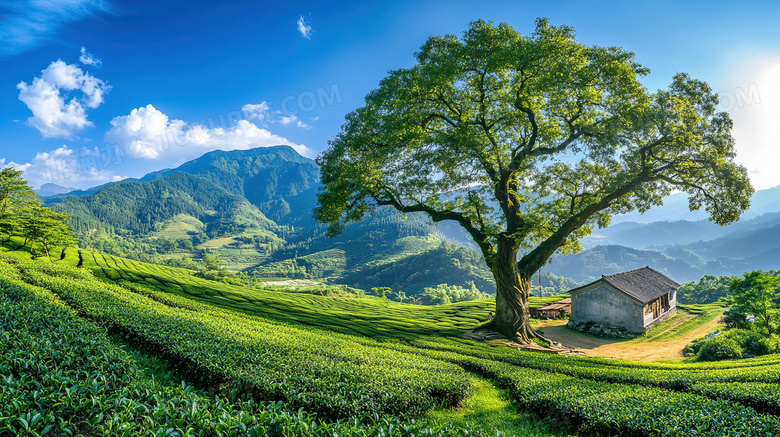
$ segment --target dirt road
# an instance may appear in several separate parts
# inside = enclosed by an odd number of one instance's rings
[[[683,357],[682,350],[691,341],[717,329],[719,317],[701,325],[683,334],[672,335],[674,329],[686,323],[693,322],[696,316],[685,313],[679,315],[663,326],[661,331],[653,331],[650,336],[629,340],[602,338],[572,330],[565,326],[566,321],[552,321],[544,326],[544,336],[567,347],[580,349],[586,356],[593,356],[628,359],[646,361],[671,360]]]

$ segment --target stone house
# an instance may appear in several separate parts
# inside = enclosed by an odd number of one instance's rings
[[[613,275],[605,276],[589,284],[570,290],[571,300],[571,316],[567,326],[575,329],[601,335],[620,337],[627,337],[645,333],[652,327],[666,320],[676,313],[676,292],[680,284],[650,267],[644,267],[639,269]]]

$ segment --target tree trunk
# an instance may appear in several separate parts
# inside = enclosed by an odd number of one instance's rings
[[[496,331],[509,338],[524,344],[530,343],[532,338],[545,339],[531,328],[529,323],[530,315],[528,302],[530,295],[531,279],[533,272],[528,275],[522,275],[518,267],[517,258],[518,248],[503,238],[499,238],[496,258],[490,267],[497,286],[496,303],[496,313],[488,328]]]

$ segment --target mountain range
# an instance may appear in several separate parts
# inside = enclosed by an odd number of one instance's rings
[[[584,250],[578,254],[566,256],[555,256],[548,268],[553,273],[571,278],[579,282],[589,282],[599,277],[649,265],[668,275],[679,282],[696,280],[705,274],[720,275],[739,275],[746,271],[761,269],[766,270],[780,269],[780,186],[756,192],[752,199],[751,207],[738,222],[722,227],[704,219],[696,220],[686,220],[682,217],[698,217],[703,213],[687,211],[687,202],[680,193],[666,198],[664,206],[648,212],[650,218],[660,217],[658,210],[667,213],[663,221],[626,221],[627,216],[633,219],[643,218],[637,214],[617,217],[617,223],[603,229],[598,229],[591,235],[583,239]]]
[[[62,193],[65,187],[46,187],[56,195],[42,198],[50,207],[72,215],[70,223],[82,247],[157,262],[171,262],[184,256],[198,259],[209,253],[226,262],[230,269],[263,278],[316,278],[363,288],[386,286],[404,290],[409,295],[419,294],[423,288],[445,283],[467,287],[472,281],[483,291],[494,292],[492,276],[464,232],[454,223],[433,224],[422,214],[402,215],[388,208],[379,208],[376,214],[350,226],[338,238],[325,237],[324,226],[316,224],[311,216],[320,184],[317,163],[284,146],[235,151],[213,151],[173,169],[160,170],[140,178],[115,182],[85,190]],[[611,226],[596,230],[582,241],[584,250],[576,255],[556,256],[543,270],[542,286],[560,276],[583,284],[601,276],[650,265],[680,282],[698,279],[705,274],[734,275],[751,269],[780,269],[780,187],[757,192],[742,220],[724,228],[700,218],[704,213],[688,211],[685,196],[679,193],[665,198],[665,204],[643,215],[629,214],[615,217]]]
[[[376,213],[348,227],[342,235],[330,239],[325,234],[325,227],[314,222],[312,212],[320,185],[318,167],[313,160],[303,157],[286,145],[229,152],[215,151],[175,168],[151,173],[139,179],[131,179],[44,198],[48,206],[72,217],[69,223],[82,247],[153,262],[172,263],[184,257],[199,259],[208,253],[225,262],[231,270],[270,280],[277,278],[310,278],[335,282],[365,289],[387,285],[412,297],[429,287],[444,283],[467,287],[473,282],[482,291],[494,292],[492,276],[478,255],[471,250],[448,241],[435,225],[422,214],[403,215],[389,208],[378,208]]]

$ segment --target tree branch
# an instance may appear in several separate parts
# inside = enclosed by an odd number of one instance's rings
[[[527,272],[534,272],[543,266],[558,248],[562,247],[569,235],[586,223],[588,219],[598,212],[609,207],[612,202],[627,194],[639,184],[651,180],[644,169],[635,179],[620,187],[608,195],[602,198],[599,202],[592,204],[575,215],[571,217],[559,227],[557,231],[540,244],[533,250],[521,258],[518,264],[519,270]]]
[[[387,198],[381,198],[374,195],[374,200],[378,205],[391,206],[400,212],[406,213],[415,212],[425,212],[434,222],[438,222],[446,220],[453,220],[459,223],[472,237],[474,241],[478,244],[488,266],[490,266],[495,255],[495,251],[493,245],[488,239],[488,235],[474,225],[471,220],[462,213],[450,210],[437,210],[428,206],[421,202],[410,205],[406,205],[401,202],[398,197],[386,189],[383,190]]]

